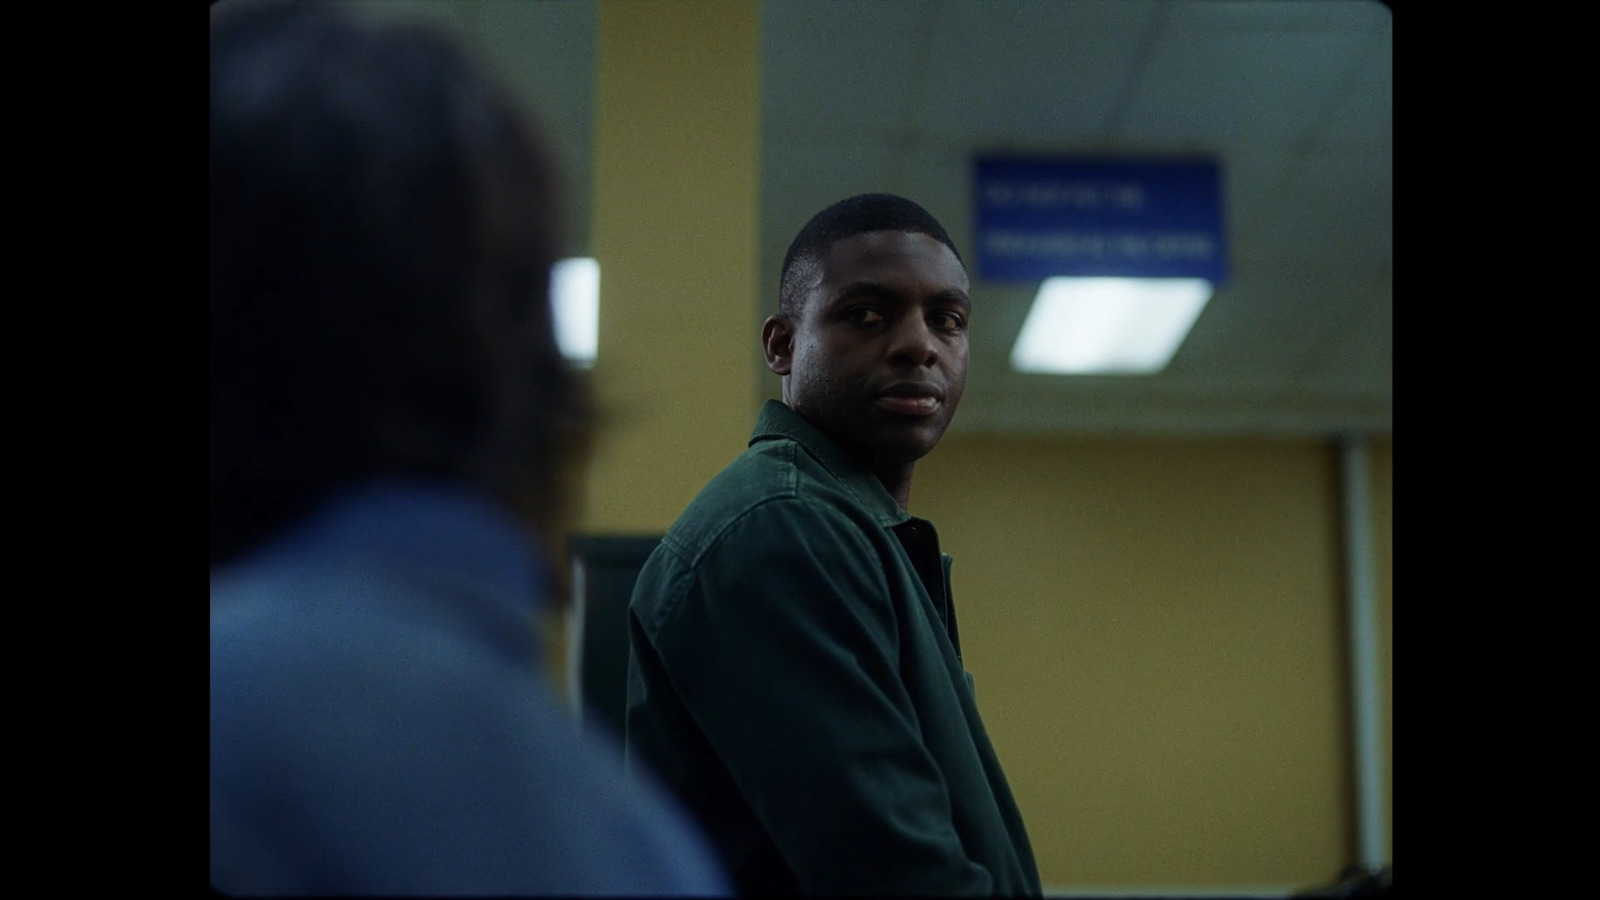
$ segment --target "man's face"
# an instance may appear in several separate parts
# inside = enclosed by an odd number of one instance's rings
[[[779,327],[766,343],[769,368],[785,377],[784,401],[812,424],[876,469],[910,464],[932,450],[948,426],[962,395],[968,362],[969,279],[962,265],[948,247],[930,236],[912,232],[877,231],[838,241],[822,259],[820,279],[808,291],[797,319]]]

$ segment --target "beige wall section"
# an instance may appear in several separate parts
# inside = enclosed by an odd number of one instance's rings
[[[917,466],[910,511],[933,520],[955,562],[952,573],[964,654],[985,720],[1029,826],[1044,883],[1063,886],[1309,886],[1328,882],[1354,855],[1337,450],[1309,442],[1004,440],[951,437]]]
[[[752,300],[758,277],[759,5],[751,0],[600,0],[598,18],[591,245],[602,270],[598,354],[593,376],[604,422],[589,473],[581,530],[592,533],[663,532],[700,487],[742,450],[753,423],[757,392],[750,361],[760,338]]]

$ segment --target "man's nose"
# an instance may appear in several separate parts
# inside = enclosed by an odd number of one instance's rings
[[[895,326],[891,334],[888,354],[891,362],[914,366],[928,366],[937,361],[939,350],[935,336],[929,324],[920,316],[908,316],[901,319]]]

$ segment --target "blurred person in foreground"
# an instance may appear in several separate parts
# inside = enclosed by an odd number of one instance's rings
[[[907,512],[914,468],[944,435],[964,391],[972,304],[967,271],[945,229],[922,206],[898,195],[875,193],[846,198],[819,212],[796,234],[782,267],[776,315],[766,318],[761,336],[767,366],[782,378],[782,401],[766,401],[744,452],[700,491],[654,550],[639,576],[630,603],[630,660],[626,730],[628,754],[659,771],[704,822],[740,890],[746,894],[1040,895],[1041,887],[1029,836],[981,719],[963,662],[946,556],[931,522]]]
[[[373,26],[325,4],[224,3],[211,6],[209,209],[210,247],[210,875],[213,888],[236,894],[721,894],[729,889],[713,852],[677,804],[642,773],[625,779],[618,746],[585,744],[545,677],[537,626],[560,594],[548,563],[588,441],[588,396],[557,350],[547,289],[559,244],[556,176],[544,144],[507,95],[444,37],[420,25]]]

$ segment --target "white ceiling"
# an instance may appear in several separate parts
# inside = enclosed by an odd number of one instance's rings
[[[1166,371],[1156,376],[1049,376],[1009,372],[1008,355],[1033,290],[975,281],[970,383],[951,433],[1331,436],[1392,431],[1392,24],[1389,8],[1376,0],[762,0],[761,281],[755,304],[764,316],[775,303],[778,264],[790,238],[815,211],[852,193],[883,190],[903,194],[931,209],[971,260],[970,163],[975,153],[994,151],[1107,156],[1212,156],[1222,165],[1229,273]],[[596,14],[594,0],[367,1],[382,14],[417,11],[449,22],[517,84],[548,126],[572,178],[575,240],[587,234]]]

